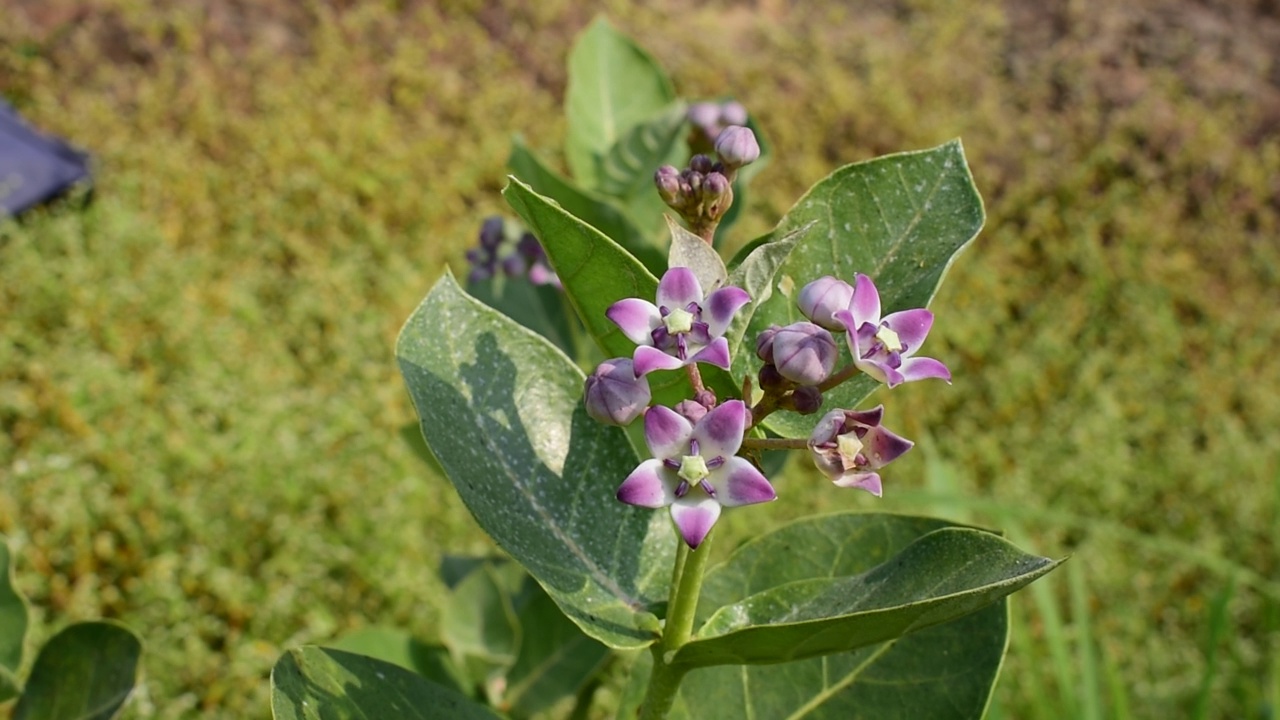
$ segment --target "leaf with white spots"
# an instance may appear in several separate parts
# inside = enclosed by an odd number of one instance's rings
[[[660,629],[655,610],[665,602],[675,545],[667,515],[625,505],[614,499],[618,485],[639,463],[622,429],[592,421],[581,402],[584,376],[571,361],[547,341],[465,294],[450,275],[440,280],[405,324],[397,344],[397,358],[421,422],[425,442],[480,525],[543,586],[559,607],[589,635],[614,648],[642,648],[654,642]]]

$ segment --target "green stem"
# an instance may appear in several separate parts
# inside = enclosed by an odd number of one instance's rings
[[[825,392],[837,386],[852,377],[860,371],[855,364],[852,363],[845,367],[830,376],[823,382],[817,386],[820,391]]]
[[[662,637],[653,647],[653,667],[645,697],[640,712],[640,720],[659,720],[666,717],[673,703],[681,681],[688,668],[670,663],[677,650],[691,638],[702,581],[711,551],[710,547],[713,533],[709,533],[697,549],[689,550],[680,537],[671,594],[669,598],[666,622]]]

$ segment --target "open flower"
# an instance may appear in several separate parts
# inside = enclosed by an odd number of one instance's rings
[[[926,309],[914,309],[897,312],[881,318],[881,305],[877,289],[869,277],[858,273],[855,283],[853,296],[848,309],[836,312],[834,316],[847,330],[849,347],[857,367],[872,377],[892,387],[904,382],[930,378],[939,378],[950,382],[951,376],[945,365],[936,359],[913,356],[924,341],[932,325],[934,315]]]
[[[834,410],[826,415],[819,421],[810,437],[808,444],[814,464],[838,486],[864,489],[878,497],[882,494],[881,479],[876,471],[914,447],[912,442],[893,433],[880,425],[883,413],[883,405],[866,411]]]
[[[771,501],[777,497],[770,483],[748,460],[736,456],[747,424],[747,409],[741,400],[731,400],[713,409],[694,424],[666,406],[652,406],[645,414],[645,440],[654,458],[642,462],[619,487],[616,497],[622,502],[646,508],[670,507],[673,520],[681,536],[691,548],[698,548],[721,514],[721,508]]]
[[[748,294],[740,288],[728,286],[716,290],[704,299],[703,290],[693,271],[685,267],[672,267],[664,275],[657,286],[656,304],[637,298],[626,298],[611,305],[605,313],[638,347],[632,357],[637,378],[658,369],[676,369],[695,362],[705,362],[726,369],[730,366],[728,342],[723,336],[734,314],[750,300]]]

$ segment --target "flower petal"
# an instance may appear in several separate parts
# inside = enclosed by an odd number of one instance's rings
[[[697,278],[691,269],[684,267],[672,267],[662,276],[657,289],[657,305],[669,309],[684,308],[691,302],[701,304],[703,300],[703,291]]]
[[[878,291],[870,278],[862,274],[856,274],[854,293],[849,305],[849,310],[856,321],[854,324],[844,323],[851,331],[856,330],[857,326],[865,322],[876,324],[880,322],[881,305]]]
[[[885,365],[871,360],[864,360],[858,359],[854,361],[859,370],[878,381],[886,384],[891,387],[902,382],[901,374]],[[854,337],[851,333],[850,338]]]
[[[617,499],[624,503],[641,507],[652,508],[665,507],[675,501],[674,483],[669,477],[669,472],[658,459],[651,459],[643,462],[627,477],[617,491]]]
[[[630,340],[638,345],[652,345],[650,334],[652,330],[662,324],[662,319],[658,308],[650,302],[636,298],[625,298],[616,302],[606,310],[606,315]]]
[[[881,479],[877,473],[872,472],[870,473],[847,473],[834,481],[834,484],[839,487],[862,489],[878,497],[882,497],[882,492]]]
[[[933,358],[917,357],[904,358],[898,371],[905,382],[929,378],[936,378],[951,382],[951,375],[949,369],[941,362]]]
[[[898,335],[899,339],[905,346],[904,355],[910,356],[922,345],[930,329],[934,319],[933,313],[925,309],[911,309],[890,314],[882,319],[882,323],[886,325]]]
[[[741,446],[747,420],[746,405],[740,400],[730,400],[711,410],[693,428],[691,437],[699,443],[699,455],[708,459],[719,457],[730,458],[735,455]]]
[[[717,492],[717,500],[726,507],[746,505],[776,500],[776,493],[766,477],[749,461],[740,457],[730,457],[723,466],[713,471],[710,479]]]
[[[714,337],[720,337],[724,334],[737,311],[751,300],[746,290],[733,286],[727,286],[714,291],[708,298],[704,308],[702,319],[707,323],[710,335]]]
[[[884,405],[879,405],[868,410],[858,411],[845,411],[845,421],[871,427],[880,425],[883,416]]]
[[[646,410],[644,421],[644,432],[646,444],[655,458],[660,460],[680,457],[689,453],[689,443],[693,430],[693,425],[685,418],[667,406],[655,405]]]
[[[723,337],[717,337],[706,347],[696,353],[690,358],[690,362],[704,362],[728,370],[731,362],[727,340]]]
[[[655,370],[660,370],[678,369],[687,363],[654,347],[642,345],[637,347],[633,355],[633,365],[637,377],[642,377]]]
[[[863,439],[863,453],[866,457],[870,468],[879,468],[891,462],[905,453],[914,446],[913,442],[881,427],[877,426],[870,429]]]
[[[721,504],[714,499],[700,494],[696,495],[692,493],[676,501],[671,506],[671,515],[680,534],[690,548],[697,549],[716,522],[721,512]]]

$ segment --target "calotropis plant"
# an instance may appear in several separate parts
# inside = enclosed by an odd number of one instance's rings
[[[473,697],[375,661],[318,649],[291,652],[274,673],[276,717],[321,717],[331,705],[370,716],[435,717],[441,706],[458,718],[520,717],[558,707],[575,716],[590,715],[595,666],[566,668],[563,645],[581,637],[617,651],[617,718],[847,717],[855,706],[865,717],[978,717],[986,708],[1007,641],[1005,597],[1056,567],[1057,562],[1025,553],[993,533],[928,518],[855,511],[873,498],[844,488],[892,494],[881,473],[913,444],[882,425],[887,408],[859,409],[875,388],[952,377],[944,362],[919,355],[935,317],[926,307],[953,258],[981,228],[983,212],[959,143],[845,165],[817,183],[769,232],[726,261],[719,253],[753,177],[774,156],[743,104],[725,99],[685,104],[650,55],[600,20],[585,32],[570,53],[565,158],[571,176],[561,176],[517,140],[504,196],[520,220],[484,225],[465,289],[446,273],[406,322],[396,352],[432,459],[497,546],[528,573],[566,620],[554,638],[527,627],[502,632],[522,596],[497,577],[474,576],[474,598],[447,634],[469,640],[468,668],[486,692]],[[794,519],[789,498],[829,491],[834,514]],[[725,513],[753,513],[752,527],[774,527],[752,536],[742,524],[723,530]],[[794,450],[812,461],[780,474],[777,457]],[[717,552],[715,535],[734,531],[737,549]]]

